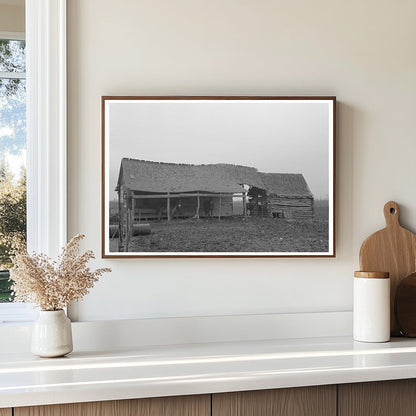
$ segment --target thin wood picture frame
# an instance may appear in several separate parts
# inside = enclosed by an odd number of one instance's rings
[[[102,258],[239,257],[335,257],[336,100],[334,96],[105,96],[101,98],[102,121]]]

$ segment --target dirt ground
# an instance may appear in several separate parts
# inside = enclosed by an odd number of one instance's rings
[[[176,219],[169,222],[165,221],[149,221],[152,231],[150,235],[137,236],[132,238],[131,246],[128,252],[267,252],[328,252],[328,220],[327,209],[317,206],[314,218],[309,220],[291,220],[267,218],[245,218],[240,217],[224,218],[220,220],[216,218],[206,219]],[[110,251],[118,251],[118,238],[110,239]]]

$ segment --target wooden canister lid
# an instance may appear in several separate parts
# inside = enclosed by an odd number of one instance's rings
[[[355,271],[354,273],[354,277],[361,278],[380,278],[384,279],[389,278],[389,272],[371,271]]]

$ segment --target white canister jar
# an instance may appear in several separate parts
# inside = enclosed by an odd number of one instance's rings
[[[390,340],[390,281],[388,272],[373,272],[357,271],[354,273],[353,296],[353,336],[354,340],[364,342],[386,342]]]

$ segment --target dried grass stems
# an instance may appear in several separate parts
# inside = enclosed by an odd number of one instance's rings
[[[87,265],[88,261],[94,258],[93,251],[88,251],[79,255],[79,244],[85,235],[76,235],[63,249],[57,261],[54,261],[44,254],[35,254],[29,255],[26,250],[16,254],[13,259],[13,266],[10,272],[10,278],[13,282],[12,289],[15,295],[14,301],[33,303],[43,310],[51,311],[58,310],[68,306],[70,302],[80,299],[88,293],[102,274],[112,270],[108,268],[102,268],[92,271]]]

